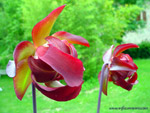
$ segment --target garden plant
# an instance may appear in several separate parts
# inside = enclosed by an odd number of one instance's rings
[[[33,43],[27,41],[23,41],[18,44],[15,48],[13,55],[14,60],[9,60],[7,67],[6,72],[8,76],[13,78],[14,87],[16,95],[19,100],[22,100],[23,97],[30,84],[32,84],[33,111],[35,113],[37,112],[36,103],[36,96],[35,87],[44,95],[54,100],[59,101],[67,101],[71,100],[75,98],[79,95],[83,82],[84,84],[83,77],[83,72],[86,71],[81,60],[78,59],[78,55],[76,50],[73,44],[77,44],[89,47],[89,42],[84,38],[80,36],[72,34],[68,32],[63,31],[59,31],[51,35],[51,31],[54,24],[57,18],[60,14],[66,5],[64,5],[59,7],[54,10],[46,17],[35,25],[32,30],[32,37]],[[99,73],[98,77],[100,85],[98,103],[97,109],[97,113],[101,112],[100,111],[101,94],[102,92],[107,96],[107,89],[108,81],[112,81],[115,84],[129,91],[132,89],[133,85],[138,83],[137,78],[137,74],[136,72],[138,68],[129,55],[121,52],[131,48],[138,48],[138,45],[131,43],[123,44],[119,45],[113,50],[114,46],[112,45],[110,49],[106,51],[104,55],[103,54],[103,59],[104,63],[102,67],[102,71]]]

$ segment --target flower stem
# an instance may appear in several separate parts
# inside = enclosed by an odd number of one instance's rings
[[[33,113],[37,113],[36,104],[36,92],[34,84],[32,82],[32,94],[33,106]]]
[[[109,64],[106,63],[104,64],[103,64],[100,78],[100,84],[99,93],[98,104],[97,109],[97,113],[100,113],[100,109],[101,99],[102,90],[103,84],[104,73],[105,67]]]

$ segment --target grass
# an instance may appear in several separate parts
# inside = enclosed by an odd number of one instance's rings
[[[101,112],[102,113],[150,113],[150,86],[149,82],[150,78],[150,59],[142,59],[144,60],[138,59],[140,60],[135,60],[135,62],[138,66],[139,67],[138,72],[138,77],[139,83],[133,87],[132,91],[127,91],[111,83],[108,84],[108,96],[102,95]],[[96,113],[97,106],[98,92],[98,87],[99,87],[97,79],[93,79],[84,83],[83,86],[82,90],[80,94],[76,99],[66,102],[57,102],[50,99],[44,96],[37,90],[37,109],[38,113]],[[31,86],[30,86],[25,95],[22,101],[19,101],[15,95],[15,94],[13,86],[13,81],[12,79],[7,77],[8,76],[2,76],[0,79],[0,87],[4,90],[0,92],[0,113],[32,113],[32,97]],[[135,110],[131,109],[127,110],[112,110],[108,109],[111,107],[148,107],[148,109],[146,110]]]

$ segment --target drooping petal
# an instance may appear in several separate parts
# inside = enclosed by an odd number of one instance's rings
[[[139,46],[135,44],[131,43],[127,43],[129,44],[122,44],[116,47],[113,53],[113,56],[117,56],[122,52],[128,49],[133,48],[138,48]]]
[[[104,75],[102,76],[104,76],[103,81],[103,86],[102,90],[105,95],[107,95],[107,89],[108,85],[109,71],[108,67],[105,67],[104,71]],[[100,81],[101,75],[101,71],[98,76],[99,81]]]
[[[64,52],[65,53],[66,53],[70,54],[70,50],[68,46],[62,41],[59,39],[52,36],[48,36],[46,39],[49,43],[50,44],[51,44],[57,48],[58,49]]]
[[[18,62],[24,59],[27,59],[29,56],[34,55],[35,51],[35,49],[32,43],[28,41],[24,41],[20,43],[16,46],[16,47],[14,51],[14,55],[13,53],[15,64],[17,65]]]
[[[53,45],[49,44],[49,47],[47,51],[44,55],[41,55],[39,52],[41,51],[39,47],[37,50],[37,53],[40,59],[46,63],[50,66],[57,72],[62,75],[65,81],[70,87],[79,86],[83,81],[83,65],[81,61],[79,59],[75,58],[72,56],[61,51],[55,47]]]
[[[122,87],[123,88],[129,91],[132,89],[133,85],[129,83],[126,81],[125,82],[125,78],[124,80],[119,74],[118,76],[118,73],[113,72],[112,79],[114,84],[115,84]],[[114,75],[114,73],[115,73],[115,74]]]
[[[46,39],[47,35],[48,37],[50,33],[54,23],[55,23],[55,22],[57,18],[60,14],[64,8],[66,6],[64,5],[62,6],[61,6],[52,11],[48,16],[35,25],[32,31],[32,37],[34,44],[36,48],[39,46],[44,45],[42,44],[46,43],[45,37]]]
[[[129,83],[133,83],[134,84],[136,82],[137,78],[137,73],[135,72],[133,76],[132,76],[126,81]]]
[[[112,49],[115,47],[112,45],[109,50],[107,50],[103,56],[103,59],[104,63],[109,63],[111,59],[112,55]]]
[[[78,44],[83,45],[89,47],[90,46],[87,40],[80,36],[75,35],[64,31],[61,31],[54,33],[52,36],[56,37],[62,40],[67,40],[69,43],[74,44]]]
[[[9,77],[14,77],[16,75],[16,71],[15,62],[10,60],[9,61],[7,65],[6,72]]]
[[[55,71],[47,64],[41,60],[39,59],[34,59],[32,56],[28,58],[28,63],[30,67],[31,71],[32,69],[32,74],[33,74],[36,80],[36,81],[41,82],[47,82],[51,80],[54,80],[58,73]]]
[[[116,57],[114,57],[110,68],[110,71],[136,71],[137,69],[137,67],[133,62],[129,62],[123,61]]]
[[[14,84],[15,92],[18,98],[18,99],[22,100],[23,97],[28,87],[31,83],[32,82],[31,77],[31,71],[28,65],[27,59],[23,59],[25,60],[21,60],[18,64],[17,62],[16,76],[13,78]]]
[[[82,84],[77,87],[71,87],[67,85],[66,86],[58,87],[49,87],[43,86],[39,84],[35,81],[34,77],[32,76],[33,83],[35,86],[41,93],[50,98],[57,101],[67,101],[73,99],[77,96],[78,96],[81,89],[81,86]]]

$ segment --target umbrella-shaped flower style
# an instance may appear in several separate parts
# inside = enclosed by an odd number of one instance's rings
[[[131,90],[133,85],[137,83],[137,74],[136,72],[138,68],[134,62],[133,61],[131,57],[127,54],[121,53],[124,51],[130,48],[135,48],[139,47],[135,44],[130,43],[128,44],[122,44],[118,46],[115,48],[113,54],[112,51],[114,47],[115,46],[110,46],[112,47],[108,50],[106,52],[103,57],[104,64],[103,79],[102,84],[103,82],[102,89],[103,92],[106,96],[107,94],[107,89],[108,81],[113,81],[113,83],[127,90]],[[98,76],[100,82],[101,76],[101,71]]]
[[[17,96],[20,101],[23,97],[28,87],[32,82],[38,90],[46,96],[57,101],[65,101],[70,100],[76,97],[79,93],[81,89],[81,86],[83,82],[83,74],[84,68],[82,62],[77,58],[77,54],[76,50],[72,44],[78,44],[83,45],[89,47],[89,45],[88,41],[81,37],[76,35],[71,34],[67,32],[61,31],[57,32],[50,36],[49,35],[53,25],[59,15],[62,11],[64,9],[65,5],[63,5],[54,10],[45,18],[35,25],[32,31],[32,33],[33,45],[32,43],[28,41],[24,41],[18,44],[15,49],[14,51],[13,58],[14,56],[14,61],[9,61],[6,71],[8,75],[8,76],[13,77],[14,87]],[[64,80],[66,83],[66,85],[61,84],[59,80]]]

